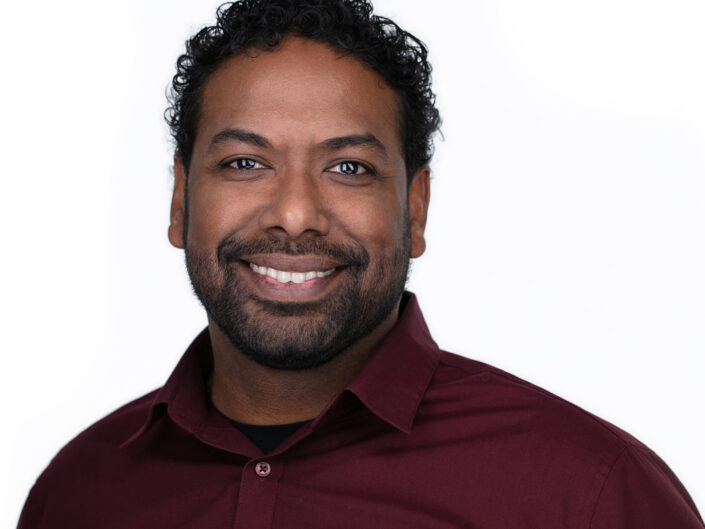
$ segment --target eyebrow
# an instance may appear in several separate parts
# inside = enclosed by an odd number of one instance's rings
[[[362,147],[371,148],[377,151],[384,156],[388,157],[387,149],[384,145],[377,137],[370,133],[363,134],[353,134],[330,138],[322,141],[319,145],[325,149],[333,151],[340,150],[350,147]],[[210,143],[209,149],[232,140],[262,148],[272,148],[271,142],[263,136],[252,131],[240,128],[228,128],[222,130],[213,136]]]
[[[220,144],[230,141],[237,141],[263,148],[268,148],[272,147],[271,143],[265,137],[251,131],[239,128],[227,128],[214,135],[210,143],[210,149]]]
[[[331,138],[324,140],[320,145],[329,150],[340,150],[349,147],[367,147],[379,151],[382,155],[387,156],[387,149],[381,141],[371,133],[365,134],[355,134]]]

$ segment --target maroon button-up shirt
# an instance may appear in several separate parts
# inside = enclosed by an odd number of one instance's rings
[[[495,368],[438,349],[429,334],[414,296],[409,297],[398,324],[379,346],[360,373],[333,399],[319,416],[266,456],[209,404],[204,383],[212,367],[212,352],[206,331],[196,338],[163,388],[124,406],[86,430],[61,450],[33,487],[20,519],[19,529],[292,528],[343,528],[602,529],[695,529],[704,527],[694,504],[676,477],[652,451],[614,426],[539,388]]]

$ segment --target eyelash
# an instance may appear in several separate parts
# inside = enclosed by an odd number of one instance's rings
[[[361,162],[353,160],[344,160],[332,165],[325,171],[329,171],[346,176],[360,176],[366,174],[371,176],[375,176],[376,172],[369,166]],[[357,170],[362,170],[362,172],[351,173],[347,173],[340,171],[331,171],[333,167],[338,167],[345,164],[350,164],[356,167]]]
[[[325,169],[329,171],[346,176],[360,176],[368,173],[371,176],[376,176],[376,171],[366,164],[353,160],[343,160],[332,165]],[[240,157],[229,161],[222,165],[238,171],[248,171],[265,167],[262,163],[253,158],[247,157]],[[362,172],[348,173],[341,171],[332,171],[332,168],[341,166],[344,164],[349,164],[354,166],[358,171],[362,170]],[[238,167],[237,165],[244,162],[250,162],[250,167]],[[262,167],[256,167],[256,165],[260,165]]]
[[[247,157],[240,157],[227,162],[223,165],[239,171],[247,171],[255,169],[258,169],[258,167],[254,167],[255,165],[259,165],[263,167],[265,165],[253,158]],[[252,163],[253,167],[237,167],[238,162],[244,162],[246,161]]]

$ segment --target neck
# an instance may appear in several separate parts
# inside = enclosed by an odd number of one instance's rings
[[[209,330],[213,351],[214,362],[211,397],[218,410],[229,418],[242,423],[258,425],[285,424],[309,420],[318,416],[325,407],[363,367],[374,349],[395,324],[398,318],[398,305],[390,315],[368,335],[362,338],[323,365],[307,370],[292,371],[273,369],[256,363],[236,349],[213,321],[209,319]]]

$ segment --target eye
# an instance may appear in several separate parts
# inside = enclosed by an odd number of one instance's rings
[[[228,163],[232,167],[239,170],[248,170],[264,168],[262,164],[255,160],[251,158],[242,157],[244,158],[238,158]]]
[[[338,163],[328,169],[329,171],[339,173],[345,175],[360,175],[373,172],[369,168],[358,162],[349,160],[347,160]]]

